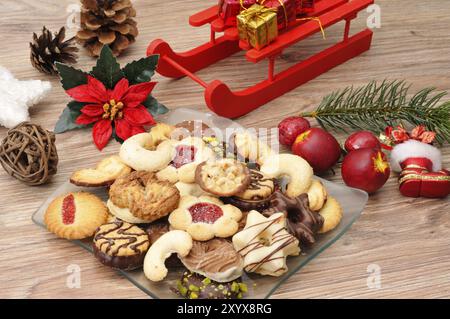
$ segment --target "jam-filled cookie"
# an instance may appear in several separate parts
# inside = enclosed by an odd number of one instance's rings
[[[97,228],[108,220],[108,211],[102,200],[96,196],[92,194],[84,192],[76,192],[59,196],[52,201],[48,207],[44,216],[44,221],[49,231],[54,233],[59,237],[73,240],[86,238],[92,236]]]
[[[117,220],[100,226],[95,233],[93,241],[93,246],[94,254],[99,261],[103,264],[117,269],[130,270],[138,268],[142,266],[147,251],[150,245],[149,238],[146,232],[140,228],[129,223]]]

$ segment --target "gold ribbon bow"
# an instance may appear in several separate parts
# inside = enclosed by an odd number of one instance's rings
[[[270,12],[276,13],[277,9],[273,8],[269,8],[259,5],[254,5],[247,9],[246,9],[240,13],[240,16],[247,22],[243,27],[245,28],[245,32],[247,36],[248,39],[249,37],[249,33],[248,22],[255,19],[259,19],[263,21],[266,27],[266,42],[268,45],[270,36],[269,33],[269,25],[267,19],[264,18],[263,15]]]

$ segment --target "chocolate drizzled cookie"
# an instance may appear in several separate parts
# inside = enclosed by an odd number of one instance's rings
[[[146,232],[140,228],[132,224],[120,220],[116,220],[113,222],[102,225],[98,228],[94,236],[93,243],[94,256],[103,264],[117,269],[130,270],[138,268],[142,266],[145,255],[150,245],[149,238]]]
[[[311,211],[309,207],[308,194],[302,194],[294,198],[289,198],[280,191],[276,191],[270,198],[270,208],[264,211],[262,215],[269,216],[281,212],[285,214],[288,231],[296,237],[299,241],[301,246],[309,246],[315,243],[315,236],[322,227],[324,220],[322,216],[319,213]]]

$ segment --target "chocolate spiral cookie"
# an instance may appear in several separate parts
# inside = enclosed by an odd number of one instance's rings
[[[251,178],[250,183],[246,190],[234,196],[226,198],[222,198],[224,202],[230,204],[239,208],[244,211],[249,211],[253,210],[262,211],[269,207],[270,199],[271,194],[275,191],[275,183],[274,179],[268,177],[259,171],[255,169],[250,169],[250,176]]]
[[[149,238],[146,232],[140,228],[129,223],[118,220],[114,220],[116,221],[100,226],[97,230],[94,236],[93,245],[94,254],[99,261],[103,264],[117,269],[130,270],[138,268],[142,266],[145,255],[150,245]]]

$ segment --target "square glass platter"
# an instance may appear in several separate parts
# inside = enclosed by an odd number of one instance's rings
[[[319,177],[315,177],[323,182],[329,194],[339,201],[343,209],[343,217],[340,224],[333,230],[325,234],[317,235],[315,244],[307,250],[303,250],[300,256],[287,257],[288,271],[280,277],[262,276],[255,274],[244,274],[241,280],[247,284],[248,291],[243,298],[269,298],[279,286],[341,237],[361,214],[368,200],[368,196],[365,192],[330,182]],[[154,298],[177,298],[170,288],[176,286],[176,281],[180,279],[185,269],[181,268],[169,268],[169,274],[162,282],[154,283],[146,279],[141,269],[130,271],[117,270],[127,279],[150,296]],[[169,124],[175,124],[187,120],[201,120],[209,126],[221,129],[231,128],[242,129],[240,125],[231,120],[219,117],[213,114],[201,112],[189,109],[177,109],[157,119]],[[55,197],[69,192],[84,191],[92,193],[107,201],[107,192],[105,188],[87,188],[75,186],[67,181],[55,190],[33,215],[32,220],[38,225],[44,227],[44,215],[48,205]],[[72,241],[78,245],[92,253],[91,239]]]

